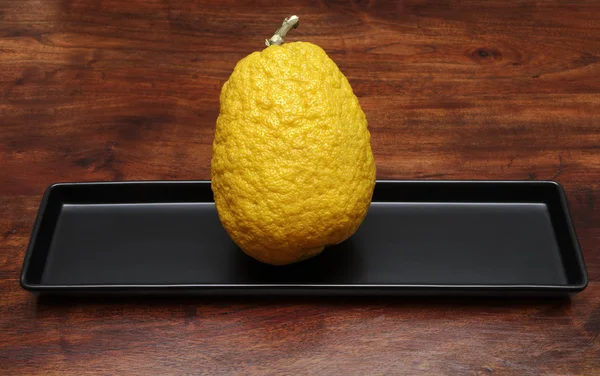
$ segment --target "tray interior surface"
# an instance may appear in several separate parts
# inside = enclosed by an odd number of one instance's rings
[[[551,186],[509,185],[503,191],[492,185],[469,186],[437,185],[418,183],[414,186],[378,183],[368,215],[356,234],[344,243],[326,249],[321,255],[297,264],[280,267],[265,265],[243,254],[230,239],[219,221],[208,183],[162,185],[149,183],[136,185],[103,185],[56,186],[47,198],[47,207],[41,222],[27,277],[30,283],[46,285],[141,285],[206,284],[399,285],[564,285],[581,283],[576,260],[565,226],[559,203],[554,197]]]

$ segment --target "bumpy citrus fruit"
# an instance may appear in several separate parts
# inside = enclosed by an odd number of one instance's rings
[[[305,42],[295,42],[282,45],[272,45],[260,52],[255,52],[240,60],[222,89],[211,165],[212,187],[219,218],[232,239],[245,253],[265,263],[280,265],[292,263],[319,254],[326,246],[342,242],[356,231],[366,215],[372,196],[376,172],[366,118],[348,81],[336,65],[319,46]]]

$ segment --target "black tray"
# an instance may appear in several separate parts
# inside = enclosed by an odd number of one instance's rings
[[[243,254],[229,238],[218,220],[209,181],[166,181],[158,182],[70,183],[53,185],[45,192],[24,261],[21,278],[22,287],[34,293],[213,294],[217,295],[284,294],[442,295],[447,294],[488,295],[568,295],[583,290],[587,284],[587,274],[562,188],[555,182],[416,181],[378,181],[369,214],[357,233],[344,243],[327,249],[321,255],[297,264],[277,267],[263,264]]]

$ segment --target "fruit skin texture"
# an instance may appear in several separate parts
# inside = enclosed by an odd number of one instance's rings
[[[232,239],[246,254],[265,263],[276,265],[290,264],[319,254],[325,246],[340,243],[355,233],[367,213],[372,197],[376,173],[366,118],[349,83],[337,66],[319,46],[306,42],[293,42],[280,46],[274,45],[241,59],[222,89],[211,163],[212,187],[219,218]]]

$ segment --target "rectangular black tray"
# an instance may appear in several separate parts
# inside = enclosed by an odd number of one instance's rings
[[[564,192],[558,183],[546,181],[378,181],[368,215],[356,234],[343,243],[325,250],[321,255],[297,264],[277,267],[263,264],[245,255],[231,240],[219,222],[209,181],[156,181],[152,182],[65,183],[50,186],[44,194],[23,265],[20,286],[36,294],[57,293],[261,295],[265,294],[462,295],[569,295],[583,290],[587,284],[587,275],[582,255],[570,217]]]

